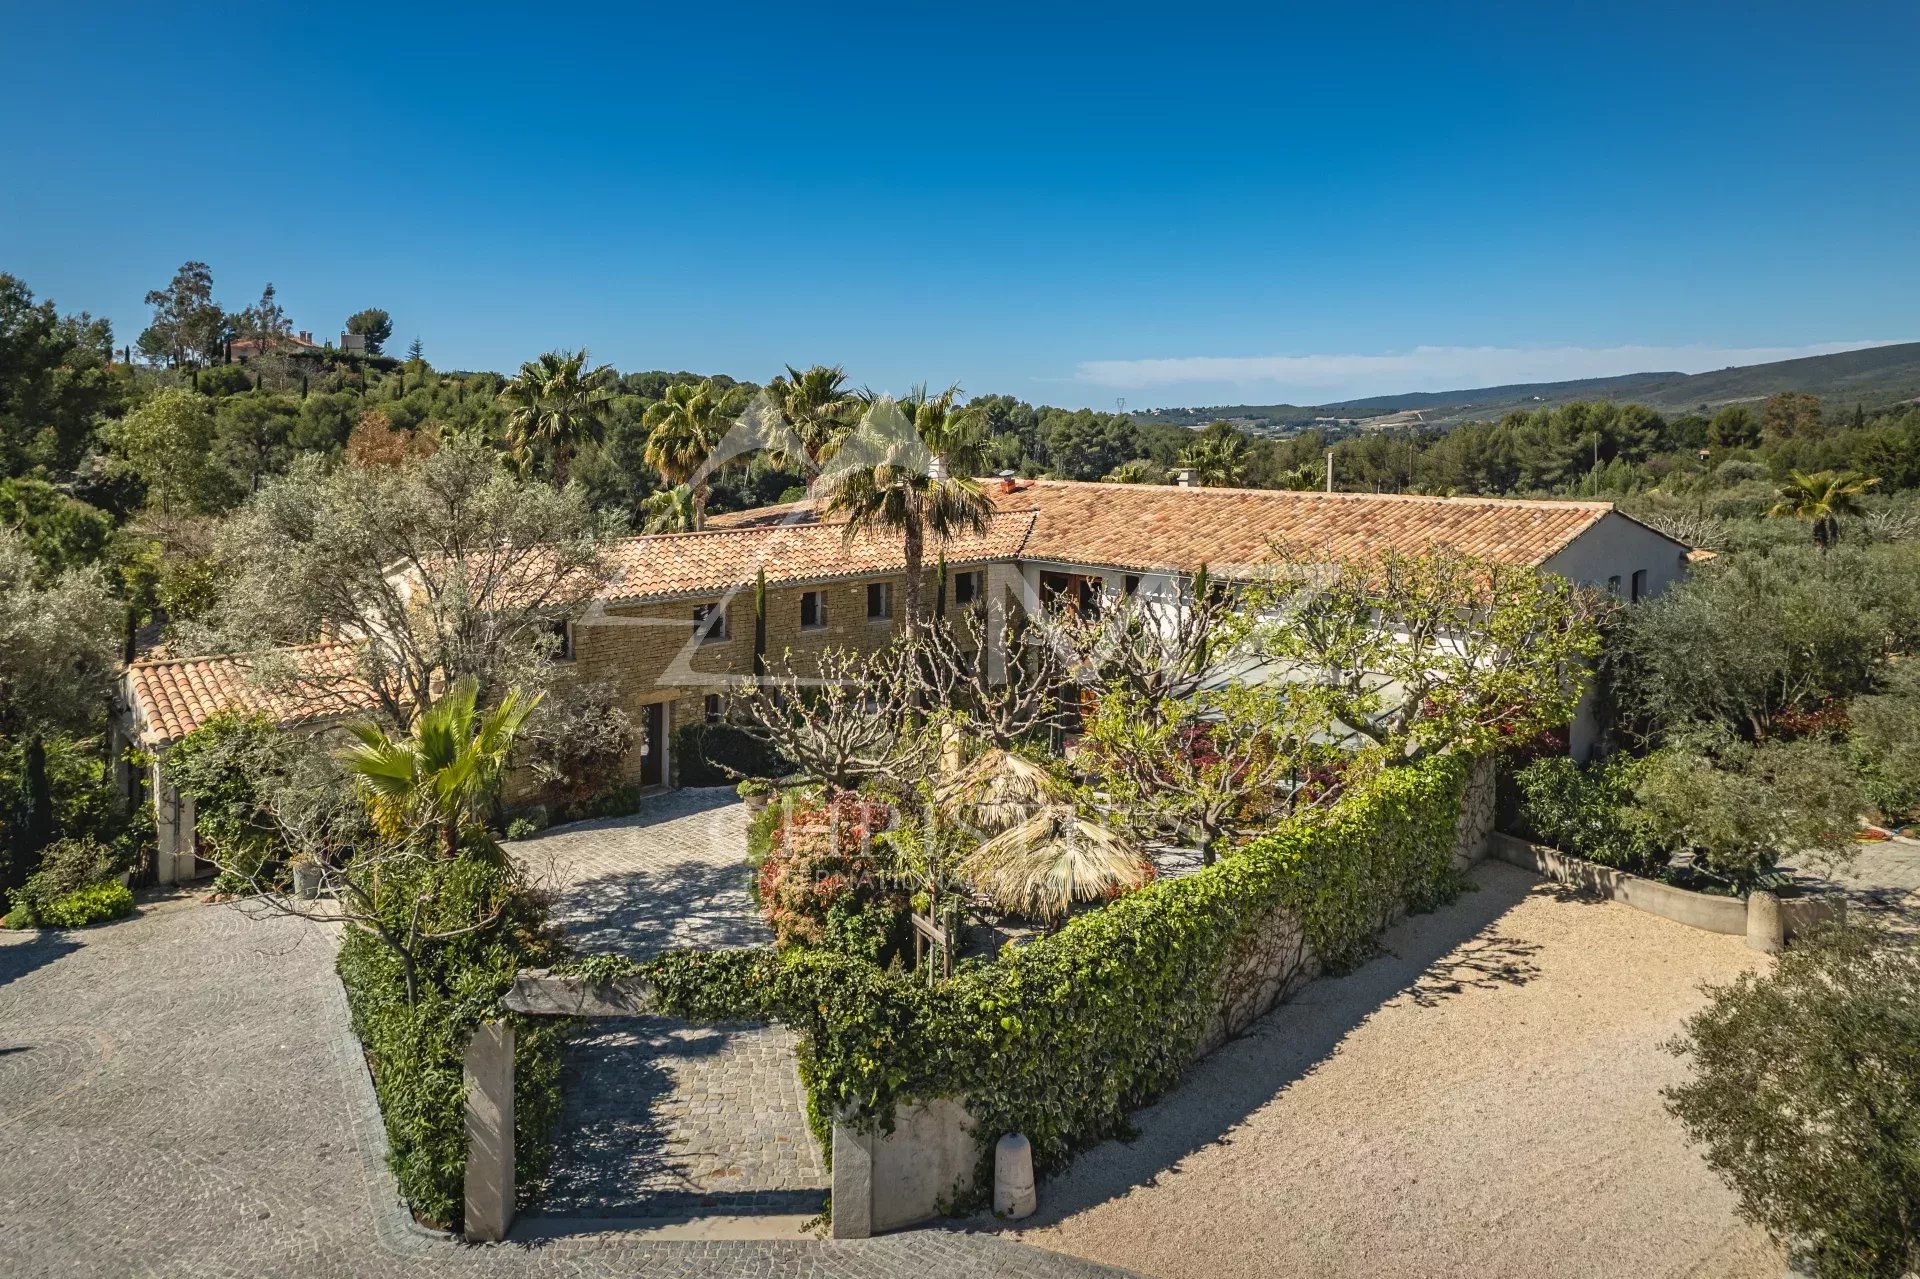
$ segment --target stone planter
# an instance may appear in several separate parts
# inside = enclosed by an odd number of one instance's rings
[[[771,802],[772,798],[771,794],[762,792],[745,796],[743,800],[748,812],[756,814],[765,810]]]
[[[318,898],[322,881],[322,867],[311,863],[295,863],[292,867],[294,894],[298,900],[314,900]]]
[[[1815,898],[1778,899],[1771,893],[1756,893],[1745,899],[1694,892],[1591,862],[1496,831],[1489,839],[1489,852],[1496,858],[1582,891],[1691,927],[1727,935],[1745,936],[1756,950],[1777,950],[1792,937],[1835,915],[1836,909],[1831,901]]]

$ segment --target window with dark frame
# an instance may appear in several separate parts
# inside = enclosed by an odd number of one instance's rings
[[[800,603],[800,625],[803,630],[817,630],[827,628],[827,619],[824,592],[816,590],[803,592]]]
[[[722,716],[722,697],[718,694],[707,694],[704,700],[704,711],[706,724],[717,724],[721,722]]]
[[[964,571],[956,574],[953,579],[953,599],[956,606],[971,605],[981,597],[980,571]]]
[[[692,614],[696,633],[701,643],[718,643],[729,639],[728,614],[719,604],[702,604],[693,606]]]
[[[1133,597],[1138,593],[1141,582],[1141,574],[1124,574],[1123,578],[1122,595],[1126,597]]]
[[[1622,578],[1618,575],[1612,575],[1608,578],[1607,585],[1607,589],[1610,594],[1617,598],[1621,596],[1622,590]]]
[[[1646,596],[1647,582],[1647,571],[1642,569],[1633,571],[1631,578],[1630,593],[1630,601],[1636,603],[1641,601]]]
[[[562,619],[551,624],[551,631],[558,641],[552,655],[553,661],[571,661],[575,659],[573,626],[571,621]]]
[[[874,582],[867,585],[867,617],[870,622],[890,621],[892,617],[892,584],[888,582]]]

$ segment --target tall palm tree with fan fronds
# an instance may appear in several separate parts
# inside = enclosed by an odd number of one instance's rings
[[[779,407],[799,449],[798,457],[781,456],[782,464],[804,470],[810,478],[829,458],[852,429],[861,400],[847,385],[844,367],[815,365],[803,370],[786,365],[786,378],[778,384]]]
[[[507,442],[510,456],[523,475],[531,473],[537,457],[544,451],[551,455],[554,486],[565,487],[571,461],[580,441],[597,439],[604,430],[607,410],[614,394],[615,374],[609,365],[589,367],[590,355],[584,348],[577,352],[555,351],[523,364],[518,374],[503,387],[499,397],[508,407]]]
[[[692,531],[703,528],[712,472],[732,460],[718,455],[744,399],[738,387],[721,388],[710,378],[697,383],[674,383],[666,388],[660,401],[648,407],[642,421],[649,431],[642,457],[670,485],[688,485],[691,497]]]
[[[1247,443],[1245,437],[1229,428],[1224,430],[1210,428],[1179,454],[1178,465],[1192,471],[1194,484],[1204,487],[1235,487],[1244,484],[1248,465]]]
[[[1840,540],[1841,519],[1857,517],[1864,513],[1860,498],[1880,481],[1857,472],[1828,470],[1810,474],[1794,470],[1778,492],[1779,501],[1768,511],[1769,518],[1791,518],[1809,522],[1816,545],[1823,553]]]
[[[867,531],[897,531],[901,536],[905,562],[904,621],[909,630],[917,626],[921,613],[923,564],[929,539],[938,545],[961,533],[985,531],[994,506],[975,478],[985,446],[981,415],[958,405],[958,386],[932,396],[923,384],[898,401],[886,396],[875,396],[820,478],[819,491],[827,516],[845,517],[848,541]]]

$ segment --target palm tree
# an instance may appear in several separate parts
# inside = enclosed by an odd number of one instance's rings
[[[675,383],[667,387],[661,400],[647,408],[643,421],[649,432],[642,458],[670,485],[688,484],[692,501],[692,531],[702,529],[712,473],[736,459],[721,456],[722,444],[732,426],[742,398],[738,387],[720,389],[711,378],[697,384]]]
[[[1865,513],[1859,498],[1881,481],[1876,477],[1867,477],[1857,472],[1828,470],[1810,474],[1794,470],[1778,492],[1779,499],[1767,514],[1772,518],[1792,518],[1810,522],[1815,544],[1823,553],[1840,540],[1840,521],[1842,517],[1857,517]]]
[[[1048,805],[986,843],[960,863],[957,873],[994,901],[1001,909],[1052,924],[1064,919],[1074,902],[1107,898],[1142,887],[1154,878],[1155,869],[1137,848],[1121,836],[1078,815],[1071,804]]]
[[[998,747],[985,752],[971,764],[942,780],[935,790],[934,801],[942,816],[992,836],[1001,834],[1031,817],[1037,810],[1070,801],[1071,791],[1042,765],[1010,751]]]
[[[787,365],[787,377],[779,388],[780,408],[801,449],[802,456],[782,459],[786,464],[802,467],[811,475],[830,457],[852,428],[854,412],[860,404],[858,396],[845,386],[846,374],[841,366],[814,365],[803,371]]]
[[[1110,483],[1141,484],[1155,482],[1155,467],[1150,461],[1143,459],[1134,459],[1121,463],[1106,475],[1105,480]]]
[[[1210,429],[1180,453],[1177,465],[1192,471],[1194,483],[1204,487],[1232,487],[1244,484],[1248,462],[1246,438],[1233,430],[1215,431]]]
[[[921,612],[922,571],[928,538],[939,544],[964,531],[983,532],[993,511],[992,501],[969,475],[977,471],[984,445],[980,415],[954,404],[960,393],[957,385],[934,397],[922,385],[899,401],[876,396],[821,477],[820,490],[828,516],[845,516],[848,542],[868,531],[897,530],[902,538],[905,564],[904,619],[908,629],[917,625]]]
[[[644,520],[643,531],[650,534],[687,532],[693,530],[695,518],[691,488],[684,483],[656,491],[645,499],[643,505]]]
[[[497,707],[482,714],[476,707],[477,681],[470,675],[461,677],[442,696],[418,715],[409,734],[396,737],[369,723],[348,726],[358,743],[341,751],[342,762],[358,776],[369,794],[371,814],[384,834],[397,838],[418,823],[429,829],[444,859],[458,857],[463,837],[479,826],[479,816],[503,773],[516,735],[541,698],[525,698],[517,688],[508,692]],[[497,857],[498,849],[486,840],[478,849]]]
[[[499,398],[508,405],[507,439],[510,455],[523,474],[530,473],[537,453],[544,448],[551,451],[555,486],[564,488],[573,454],[580,439],[596,439],[604,429],[607,407],[613,396],[614,372],[608,365],[588,368],[589,354],[584,348],[578,352],[554,351],[522,365],[519,373],[502,388]]]

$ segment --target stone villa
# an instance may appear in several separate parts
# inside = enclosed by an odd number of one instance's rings
[[[1022,480],[988,482],[996,510],[985,531],[945,543],[945,606],[996,599],[1021,608],[1062,596],[1085,603],[1139,591],[1168,592],[1204,564],[1217,576],[1243,575],[1282,547],[1292,554],[1337,559],[1441,548],[1548,571],[1633,601],[1658,595],[1685,572],[1691,548],[1599,502],[1427,497]],[[676,725],[717,716],[726,686],[753,673],[754,587],[760,573],[766,580],[766,652],[771,655],[882,647],[900,615],[904,555],[897,535],[854,537],[799,503],[715,517],[704,532],[630,537],[613,548],[613,578],[587,611],[567,624],[560,658],[586,677],[609,684],[642,733],[628,775],[647,784],[672,785],[671,739]],[[161,881],[193,874],[193,813],[166,782],[165,749],[220,710],[259,710],[289,723],[338,715],[340,708],[264,691],[250,682],[244,657],[137,660],[123,677],[116,732],[152,755],[150,786],[160,826]],[[333,670],[350,661],[351,649],[334,643],[303,649],[305,661]],[[1585,718],[1574,727],[1573,750],[1583,755],[1594,729]],[[932,567],[922,596],[935,608]]]

